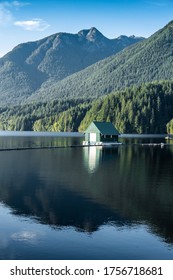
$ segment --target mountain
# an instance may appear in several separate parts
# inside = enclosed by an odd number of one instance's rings
[[[43,83],[47,81],[51,84],[61,80],[70,75],[83,69],[96,62],[120,51],[128,46],[144,39],[133,36],[128,37],[126,36],[121,36],[116,39],[109,39],[102,35],[95,27],[87,30],[81,30],[78,34],[58,33],[38,41],[21,44],[16,47],[10,52],[0,59],[0,101],[2,105],[10,104],[14,104],[22,102],[40,88]]]
[[[86,98],[90,97],[95,98],[105,95],[119,89],[122,89],[132,85],[139,85],[146,82],[150,82],[156,80],[172,80],[173,76],[173,20],[170,23],[147,39],[142,41],[123,50],[115,55],[111,56],[92,65],[83,70],[68,77],[59,82],[53,84],[47,83],[43,83],[40,89],[33,94],[29,100],[30,102],[34,100],[47,100],[61,98],[72,98],[81,97]]]
[[[6,68],[4,79],[0,74],[1,95],[0,120],[0,129],[15,130],[77,131],[79,128],[82,132],[93,119],[109,121],[113,122],[120,132],[155,133],[172,133],[173,121],[173,21],[147,39],[130,46],[117,53],[67,77],[61,80],[56,77],[52,74],[48,75],[48,65],[45,69],[45,72],[39,68],[43,60],[40,56],[40,63],[36,66],[28,62],[34,52],[37,42],[25,44],[16,48],[10,53],[0,60],[0,73]],[[91,29],[90,31],[82,30],[78,34],[70,36],[78,36],[93,43],[100,50],[106,43],[107,39],[97,29]],[[3,92],[4,81],[9,78],[9,82],[13,81],[14,85],[7,84]],[[16,52],[20,53],[20,48],[26,47],[25,51],[21,51],[21,56],[16,59]],[[20,72],[24,64],[23,61],[25,61],[27,72]],[[37,77],[37,72],[41,72],[41,76]],[[35,84],[32,83],[36,76]]]

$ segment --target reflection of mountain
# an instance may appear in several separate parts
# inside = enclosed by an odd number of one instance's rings
[[[115,221],[116,226],[121,226],[129,222],[116,213],[107,207],[104,207],[90,200],[89,194],[78,191],[81,182],[80,179],[78,187],[75,181],[77,181],[81,177],[76,174],[78,171],[78,165],[75,167],[75,177],[69,169],[63,166],[67,164],[62,159],[69,153],[74,155],[75,151],[66,150],[64,155],[63,150],[57,152],[57,150],[52,151],[36,151],[6,152],[1,154],[4,156],[4,163],[1,167],[1,171],[3,172],[3,178],[0,185],[0,201],[2,201],[13,209],[13,214],[30,216],[42,223],[49,224],[53,226],[74,226],[76,229],[91,232],[97,230],[99,226],[105,223]],[[46,171],[50,172],[46,181],[44,177],[45,165],[51,167]],[[45,160],[42,163],[42,155]],[[12,175],[9,177],[9,173]]]
[[[129,221],[122,218],[111,210],[86,199],[86,198],[77,193],[70,191],[67,186],[58,186],[58,190],[49,195],[48,190],[44,189],[38,191],[34,198],[32,197],[33,189],[28,190],[27,197],[21,201],[16,194],[12,192],[10,198],[6,203],[14,209],[13,213],[17,215],[24,215],[30,216],[35,219],[41,223],[48,224],[54,227],[54,228],[59,227],[71,226],[76,228],[78,230],[89,232],[96,231],[100,226],[106,222],[110,222],[115,221],[116,226],[121,226]],[[22,195],[24,197],[26,193],[26,188]],[[27,183],[33,184],[33,180]],[[56,189],[57,185],[51,186]],[[37,182],[38,184],[42,182]]]
[[[172,230],[173,218],[172,206],[173,198],[172,188],[173,182],[172,167],[173,153],[168,149],[131,146],[125,146],[116,148],[91,151],[86,148],[67,149],[36,151],[17,151],[1,153],[0,168],[1,172],[0,183],[0,200],[14,209],[15,214],[33,216],[41,222],[56,226],[73,226],[79,229],[90,232],[96,230],[101,225],[110,221],[119,226],[134,223],[147,223],[154,232],[160,235],[170,242],[173,242]]]

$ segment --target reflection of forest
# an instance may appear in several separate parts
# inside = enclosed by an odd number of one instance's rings
[[[56,226],[73,226],[81,230],[91,232],[97,229],[101,225],[108,222],[112,222],[119,226],[128,225],[129,226],[135,223],[145,223],[150,225],[151,230],[164,238],[169,242],[173,242],[172,226],[173,222],[173,167],[172,163],[173,159],[173,150],[169,147],[153,147],[123,146],[123,147],[99,149],[81,148],[52,150],[22,151],[5,152],[1,153],[0,168],[1,172],[0,183],[0,200],[9,206],[14,209],[14,213],[21,215],[27,215],[37,218],[40,222]]]

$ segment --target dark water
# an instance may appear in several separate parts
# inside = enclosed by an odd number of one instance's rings
[[[87,147],[16,151],[0,151],[0,259],[173,259],[173,146],[142,146],[137,144],[141,142],[165,142],[164,139],[132,140],[122,139],[126,145],[111,148]],[[8,135],[0,137],[0,148],[21,147],[67,145],[81,143],[82,139],[77,137],[61,137],[44,135],[32,137],[31,135],[24,136],[12,136]]]

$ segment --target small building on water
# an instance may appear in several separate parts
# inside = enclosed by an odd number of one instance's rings
[[[111,122],[101,122],[93,121],[86,130],[85,133],[85,140],[83,143],[83,144],[88,145],[98,145],[104,143],[117,143],[118,141],[119,132],[117,130]]]

